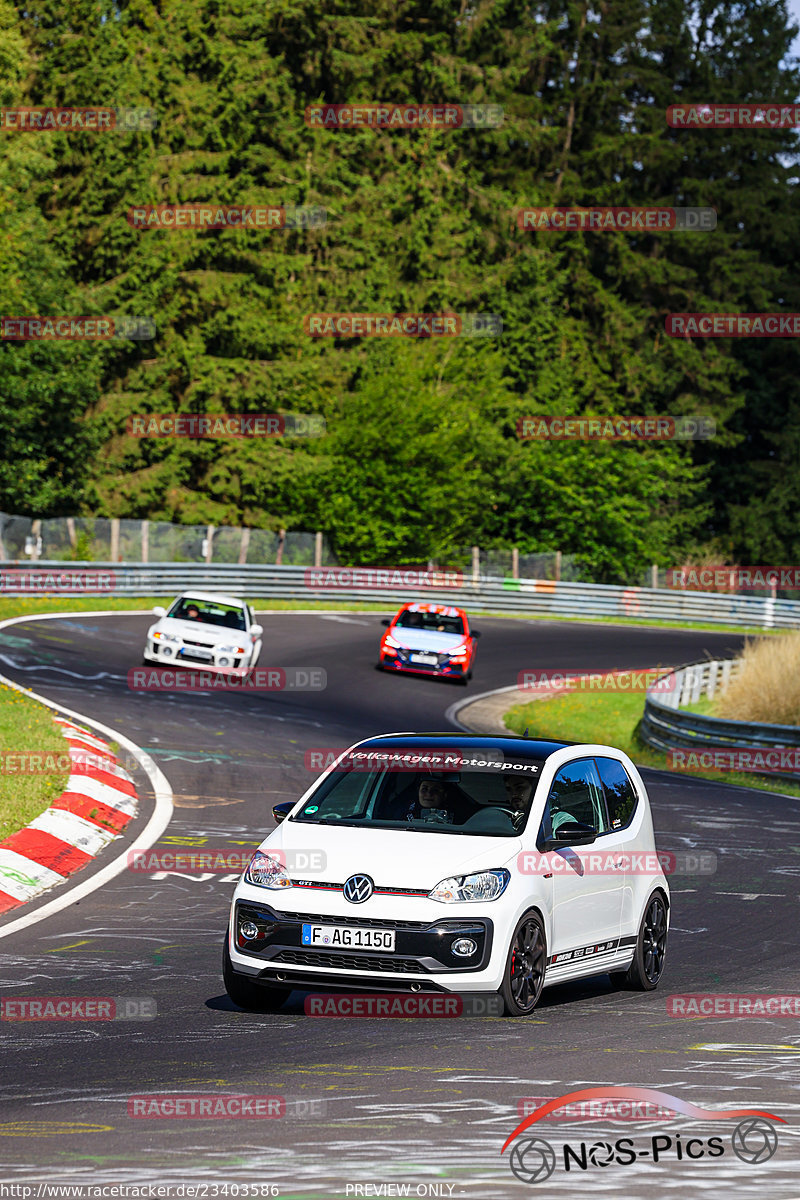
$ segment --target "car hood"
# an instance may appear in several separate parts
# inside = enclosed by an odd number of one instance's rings
[[[153,626],[153,630],[178,636],[184,640],[189,639],[210,644],[229,643],[249,636],[245,631],[235,630],[221,626],[215,626],[193,621],[166,617],[161,619]]]
[[[465,642],[465,635],[409,628],[399,628],[395,627],[388,631],[395,642],[405,649],[444,653]]]
[[[287,820],[265,839],[260,849],[285,851],[290,872],[295,878],[305,878],[340,884],[356,873],[368,874],[378,887],[416,888],[429,890],[444,878],[504,866],[518,854],[522,844],[519,838],[492,837],[369,828],[322,826]]]

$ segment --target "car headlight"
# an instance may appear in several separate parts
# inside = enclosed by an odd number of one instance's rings
[[[510,879],[510,872],[505,869],[493,869],[464,876],[446,878],[436,885],[429,894],[429,898],[445,903],[464,901],[490,901],[496,899],[505,891]]]
[[[216,651],[219,653],[227,653],[242,654],[246,652],[244,647],[233,645],[216,646]]]
[[[451,649],[447,652],[450,657],[462,656],[466,656],[468,649],[466,645],[462,644]]]
[[[264,887],[275,890],[292,886],[292,882],[279,859],[263,852],[256,851],[246,869],[244,873],[244,881],[259,887]]]
[[[384,645],[394,648],[401,648],[401,644],[393,638],[390,634],[386,634],[384,640]]]
[[[152,636],[154,640],[161,640],[171,642],[180,642],[180,637],[164,632],[154,632]]]

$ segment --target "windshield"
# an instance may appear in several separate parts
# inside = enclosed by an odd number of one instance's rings
[[[400,628],[441,632],[458,635],[464,635],[464,623],[461,617],[439,613],[412,611],[401,612],[396,621],[396,626]]]
[[[304,823],[329,824],[469,836],[517,837],[526,825],[539,768],[528,762],[516,772],[482,771],[417,772],[406,770],[338,770],[331,773],[291,820]]]
[[[200,600],[194,600],[182,597],[175,602],[167,615],[172,618],[192,621],[196,623],[218,626],[238,631],[246,631],[244,612],[241,607],[227,605],[223,603]]]

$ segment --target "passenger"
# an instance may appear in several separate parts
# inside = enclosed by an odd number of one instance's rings
[[[440,780],[433,778],[423,778],[419,784],[417,797],[411,800],[406,816],[408,820],[415,819],[441,824],[452,824],[454,816],[453,807],[449,800],[447,785]]]

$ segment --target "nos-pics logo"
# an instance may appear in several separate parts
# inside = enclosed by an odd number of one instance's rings
[[[712,1159],[731,1153],[747,1164],[761,1164],[772,1158],[778,1147],[777,1133],[772,1122],[785,1123],[784,1119],[765,1111],[748,1109],[707,1110],[663,1092],[647,1088],[606,1086],[578,1090],[553,1099],[538,1108],[521,1122],[504,1143],[501,1154],[534,1124],[565,1105],[614,1098],[619,1100],[653,1103],[670,1110],[702,1121],[739,1119],[727,1146],[723,1136],[685,1138],[680,1135],[658,1134],[637,1142],[628,1137],[607,1141],[565,1143],[558,1153],[551,1143],[539,1136],[523,1138],[514,1144],[509,1157],[509,1167],[516,1177],[526,1184],[539,1183],[551,1178],[561,1159],[564,1172],[584,1172],[592,1168],[631,1165],[639,1160],[653,1162]]]

